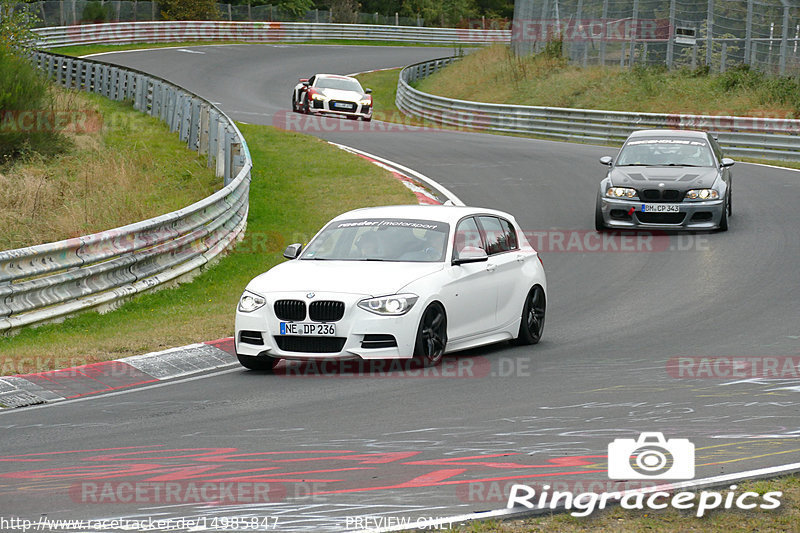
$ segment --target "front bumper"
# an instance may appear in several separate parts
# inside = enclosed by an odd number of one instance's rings
[[[350,359],[407,359],[412,357],[422,307],[419,303],[403,316],[381,316],[357,307],[357,302],[370,296],[335,293],[316,293],[313,300],[306,299],[306,293],[287,293],[273,293],[266,295],[267,305],[251,313],[244,313],[237,309],[235,323],[235,349],[239,356],[267,356],[275,358],[299,360]],[[340,320],[332,322],[336,332],[335,337],[342,346],[336,351],[312,352],[296,351],[304,345],[316,343],[308,337],[298,340],[296,335],[283,335],[283,337],[293,337],[291,349],[281,349],[279,345],[281,322],[287,322],[276,317],[273,306],[276,300],[303,300],[308,305],[311,301],[328,300],[345,302],[345,312]],[[383,337],[391,334],[397,345],[384,347],[378,342],[376,347],[370,347],[370,340],[376,335]],[[329,345],[337,344],[326,339],[319,344]],[[320,324],[307,318],[299,322]],[[258,344],[258,336],[263,344]]]
[[[639,228],[672,230],[707,230],[719,228],[725,207],[724,199],[690,202],[684,201],[679,203],[680,213],[642,213],[643,204],[659,205],[654,202],[649,203],[638,200],[632,200],[601,197],[600,204],[603,219],[606,227],[614,229],[624,229]]]
[[[346,101],[324,100],[311,100],[309,107],[309,113],[314,114],[325,114],[345,116],[355,118],[372,119],[373,106],[369,105],[362,105],[358,102]],[[336,103],[347,104],[350,108],[340,108],[336,106]]]

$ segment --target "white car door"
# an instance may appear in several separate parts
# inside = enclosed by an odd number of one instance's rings
[[[497,295],[497,287],[487,261],[448,266],[447,280],[442,289],[448,320],[448,341],[456,341],[488,332],[496,326],[495,318]],[[454,258],[467,247],[486,249],[476,222],[472,216],[459,222],[455,232]]]
[[[484,232],[484,237],[489,255],[487,267],[491,274],[490,278],[496,287],[497,294],[495,319],[497,327],[502,327],[519,318],[523,310],[519,303],[527,292],[523,282],[524,278],[521,271],[525,256],[519,252],[516,234],[510,222],[494,216],[479,216],[478,220]]]

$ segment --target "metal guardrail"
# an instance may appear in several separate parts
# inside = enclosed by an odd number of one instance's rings
[[[460,58],[443,58],[407,66],[400,73],[397,87],[396,106],[405,113],[437,124],[473,130],[486,130],[509,133],[533,135],[584,142],[622,143],[633,130],[652,128],[698,129],[712,131],[729,155],[781,160],[800,161],[800,120],[750,117],[642,113],[485,103],[453,99],[425,93],[410,86]]]
[[[217,176],[224,179],[224,186],[214,194],[185,208],[144,221],[90,235],[19,249],[0,252],[0,333],[7,333],[28,325],[54,320],[90,308],[112,308],[131,295],[191,276],[221,253],[244,232],[247,220],[251,159],[245,140],[233,122],[220,110],[206,100],[160,78],[141,72],[88,60],[36,51],[34,62],[62,86],[97,93],[112,99],[133,101],[135,109],[161,119],[192,149],[208,156],[208,165],[215,167]]]
[[[267,42],[288,41],[338,40],[344,39],[407,42],[434,44],[482,44],[494,42],[510,42],[511,30],[497,30],[419,27],[358,24],[265,22],[193,21],[155,21],[151,22],[127,22],[42,28],[34,30],[40,37],[37,46],[42,49],[71,45],[112,43],[118,44],[145,42],[217,41]]]

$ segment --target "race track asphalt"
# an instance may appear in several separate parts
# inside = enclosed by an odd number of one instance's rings
[[[311,134],[375,154],[422,172],[456,193],[466,203],[512,212],[542,254],[548,278],[548,312],[543,342],[533,347],[498,345],[446,357],[444,375],[421,376],[400,372],[390,375],[270,376],[238,368],[168,384],[0,414],[0,514],[32,518],[191,518],[209,520],[276,516],[278,531],[352,530],[358,517],[436,517],[504,507],[503,487],[513,481],[566,488],[610,486],[606,473],[606,446],[615,438],[633,438],[643,431],[661,431],[669,438],[689,438],[696,446],[696,478],[800,462],[800,382],[785,372],[780,379],[752,379],[745,368],[739,375],[680,377],[670,363],[680,357],[800,357],[800,172],[741,163],[734,167],[734,211],[729,232],[601,238],[592,231],[596,186],[605,173],[597,158],[616,152],[612,148],[476,133],[368,124],[331,118],[306,118],[289,113],[290,92],[297,79],[318,72],[348,73],[397,66],[451,54],[450,48],[368,47],[281,45],[233,45],[191,48],[195,53],[169,49],[103,55],[99,59],[160,75],[215,102],[235,120],[259,124],[291,124]],[[241,496],[215,504],[153,493],[154,486],[172,482],[187,490],[197,483],[271,484],[270,500]],[[149,488],[149,495],[126,502],[124,483]]]

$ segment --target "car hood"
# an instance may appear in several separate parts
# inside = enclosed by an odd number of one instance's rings
[[[258,276],[249,283],[248,290],[264,295],[270,292],[333,292],[375,296],[394,294],[413,281],[441,270],[445,263],[421,263],[366,261],[328,261],[295,259],[285,262]]]
[[[636,166],[632,167],[616,167],[612,169],[609,176],[613,186],[632,187],[639,189],[657,187],[662,182],[666,188],[682,190],[701,188],[710,188],[716,180],[719,173],[717,169],[712,167],[653,167]]]
[[[338,100],[357,101],[363,98],[363,94],[356,91],[343,90],[328,88],[315,88],[316,91],[328,98]]]

